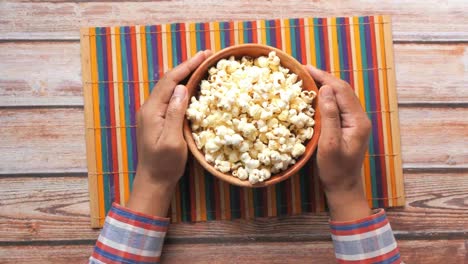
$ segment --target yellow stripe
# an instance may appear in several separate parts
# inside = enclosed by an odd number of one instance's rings
[[[266,30],[266,24],[265,20],[260,20],[261,26],[261,44],[265,44],[267,43]]]
[[[139,26],[135,26],[135,35],[137,54],[136,53],[138,69],[137,68],[139,84],[138,82],[138,86],[140,98],[140,106],[142,105],[145,99],[144,92],[143,81],[142,58],[141,39],[140,28]]]
[[[329,32],[331,32],[332,38],[332,45],[333,51],[330,53],[334,55],[333,56],[331,60],[333,60],[333,66],[332,71],[335,71],[334,75],[340,78],[340,66],[338,46],[337,29],[338,31],[337,25],[336,18],[330,18],[330,23],[331,21],[332,25],[330,28],[329,26]]]
[[[239,35],[240,30],[239,29],[239,25],[238,23],[240,22],[235,21],[234,23],[233,21],[234,31],[234,43],[236,44],[240,44]]]
[[[307,18],[309,26],[308,31],[309,35],[308,42],[310,38],[310,45],[307,49],[309,50],[311,57],[310,55],[310,59],[309,63],[315,66],[316,66],[316,52],[314,28],[314,22],[312,18]]]
[[[192,57],[191,44],[191,36],[190,23],[185,23],[185,28],[186,46],[186,51],[187,59],[190,59]]]
[[[310,29],[309,25],[309,21],[308,17],[303,19],[304,23],[304,27],[303,29],[305,41],[306,57],[306,64],[311,64],[311,53],[310,48],[311,50],[310,38],[309,29]]]
[[[120,85],[118,81],[117,70],[117,65],[116,42],[116,38],[115,29],[113,26],[111,29],[111,43],[112,59],[112,63],[113,71],[112,69],[113,77],[114,102],[115,120],[115,127],[121,127],[120,116],[119,91]],[[125,195],[125,188],[126,188],[123,175],[119,172],[123,171],[122,150],[121,137],[120,128],[115,128],[116,133],[117,155],[118,160],[119,182],[119,191],[121,199],[120,204],[124,205],[126,204]]]
[[[243,22],[241,21],[239,21],[237,22],[238,26],[238,42],[239,44],[243,44],[244,43],[243,28]]]
[[[169,69],[168,62],[170,56],[168,56],[168,47],[170,47],[168,40],[166,28],[167,25],[163,24],[161,26],[161,34],[162,46],[163,64],[163,70],[162,68],[163,74]]]
[[[195,29],[196,31],[195,24],[196,23],[191,23],[190,26],[190,38],[191,48],[190,53],[191,51],[191,56],[193,56],[195,55],[197,51],[196,38],[196,34]]]
[[[173,57],[172,50],[172,41],[173,43],[171,32],[172,34],[171,28],[171,24],[165,24],[166,32],[163,36],[166,36],[166,39],[167,43],[165,48],[162,52],[166,52],[167,64],[165,68],[165,71],[168,71],[174,67]]]
[[[289,38],[287,39],[285,31],[286,29],[285,30],[286,25],[285,24],[285,20],[283,19],[280,20],[280,24],[281,30],[280,28],[281,34],[281,36],[282,50],[288,52],[286,53],[290,54],[290,51],[286,51],[286,45],[291,45],[290,44],[290,40]],[[288,23],[289,25],[289,22]],[[289,31],[289,28],[288,29]],[[287,41],[287,44],[286,43]]]
[[[362,65],[361,60],[362,56],[361,52],[360,39],[359,25],[354,25],[354,37],[353,41],[355,42],[356,60],[356,64],[355,69],[362,69]],[[366,149],[366,157],[364,160],[364,172],[365,178],[364,176],[366,187],[366,193],[368,198],[372,197],[371,181],[369,157]],[[358,86],[355,88],[359,90],[359,98],[364,111],[366,111],[365,96],[363,84],[363,72],[361,71],[357,73]],[[358,17],[353,17],[353,24],[359,24]],[[369,205],[372,206],[372,200],[369,200]]]
[[[213,30],[211,33],[212,33],[212,37],[214,41],[214,51],[219,51],[221,48],[220,39],[221,41],[221,33],[220,29],[219,22],[213,22],[215,23],[210,23],[210,26],[212,26]]]
[[[120,131],[121,137],[120,141],[122,148],[122,164],[121,171],[128,172],[128,163],[127,159],[128,155],[127,153],[126,134],[126,130],[125,128],[126,124],[125,117],[125,113],[124,106],[125,108],[124,93],[124,86],[122,76],[121,46],[120,41],[121,36],[119,27],[115,27],[115,36],[116,52],[117,74],[118,87],[119,109],[121,125]],[[123,200],[126,202],[129,196],[129,173],[122,173],[124,192]]]
[[[91,66],[91,78],[93,85],[92,84],[93,102],[94,126],[95,127],[96,155],[96,170],[98,182],[98,186],[99,212],[99,217],[100,225],[103,225],[105,216],[104,195],[103,179],[102,170],[102,155],[101,132],[100,126],[99,105],[99,101],[98,78],[96,44],[96,33],[94,28],[89,28],[90,40]]]
[[[219,39],[218,42],[218,46],[216,46],[215,35],[216,34],[214,28],[216,23],[217,25],[218,23],[211,22],[209,23],[208,24],[209,28],[207,30],[209,31],[210,41],[210,46],[212,50],[218,51],[220,49],[219,47]],[[218,24],[218,28],[219,30],[219,26]]]
[[[290,33],[291,27],[289,19],[284,19],[284,31],[283,35],[285,40],[284,43],[286,44],[285,48],[283,48],[286,52],[287,53],[291,55],[292,54],[291,41],[291,35]]]

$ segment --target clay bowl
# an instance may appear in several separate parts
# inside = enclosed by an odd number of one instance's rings
[[[194,71],[187,84],[188,93],[190,97],[194,96],[198,96],[199,86],[202,80],[207,77],[209,68],[215,65],[220,60],[234,55],[238,60],[243,56],[249,56],[253,58],[261,56],[267,56],[269,52],[275,51],[280,60],[283,67],[290,69],[290,71],[298,75],[299,79],[303,81],[303,89],[312,90],[318,94],[318,90],[314,81],[302,64],[291,56],[280,50],[270,46],[255,44],[245,44],[243,45],[233,46],[222,50],[214,54],[208,58]],[[188,120],[185,120],[184,127],[184,135],[190,151],[200,164],[209,172],[216,177],[231,184],[244,187],[263,187],[273,185],[287,179],[298,172],[306,163],[315,151],[317,146],[321,128],[321,121],[316,98],[313,102],[313,106],[316,111],[315,116],[315,124],[313,137],[306,143],[306,151],[295,163],[286,170],[280,173],[272,175],[269,179],[263,182],[255,184],[251,184],[248,180],[243,181],[229,174],[223,173],[215,169],[214,166],[206,161],[202,152],[197,148],[192,135],[191,127]]]

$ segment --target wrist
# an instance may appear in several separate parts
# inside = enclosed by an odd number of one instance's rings
[[[176,185],[176,183],[161,181],[156,181],[153,177],[142,170],[137,170],[137,172],[133,184],[133,188],[126,207],[134,211],[154,216],[166,217]]]
[[[361,183],[360,185],[355,187],[351,189],[341,190],[331,190],[325,191],[326,195],[331,218],[334,221],[350,221],[360,219],[368,216],[372,214],[372,212],[369,205]]]

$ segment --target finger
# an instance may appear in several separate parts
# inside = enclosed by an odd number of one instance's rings
[[[307,65],[306,68],[312,77],[315,81],[320,83],[323,85],[338,85],[338,82],[341,80],[336,78],[336,77],[329,73],[314,67],[310,65]]]
[[[187,108],[188,102],[187,88],[183,85],[177,85],[172,96],[166,111],[164,129],[163,133],[168,137],[172,137],[183,138],[182,132],[185,113]]]
[[[211,55],[211,51],[199,51],[195,56],[179,65],[170,71],[166,73],[162,79],[157,83],[150,96],[150,100],[155,100],[157,105],[164,105],[168,104],[174,91],[174,87],[191,74],[207,57]]]
[[[351,113],[355,116],[358,115],[360,119],[365,114],[359,101],[359,100],[349,84],[342,80],[336,77],[329,73],[316,68],[310,65],[305,66],[313,78],[313,79],[325,85],[332,87],[336,96],[336,100],[340,111],[342,114],[346,114]]]
[[[339,144],[341,137],[341,127],[340,112],[338,107],[336,98],[332,87],[327,85],[323,85],[319,92],[319,106],[321,118],[321,133],[319,143],[321,146],[322,144],[324,148],[333,147],[329,144]]]

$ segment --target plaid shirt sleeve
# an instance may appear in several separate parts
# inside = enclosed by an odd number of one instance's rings
[[[398,247],[388,220],[383,209],[378,209],[375,214],[356,221],[346,222],[330,222],[332,237],[335,249],[335,253],[338,263],[363,263],[386,264],[402,263]]]
[[[169,218],[152,217],[132,211],[115,203],[114,203],[106,218],[104,226],[94,248],[94,251],[88,262],[92,264],[99,263],[159,263],[160,257],[165,235],[169,225]]]

